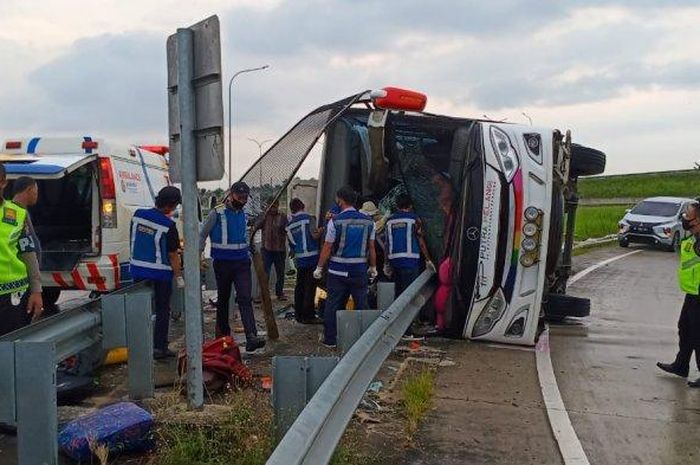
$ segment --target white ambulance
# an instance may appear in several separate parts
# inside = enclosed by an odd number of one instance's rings
[[[11,198],[12,180],[22,176],[29,176],[38,181],[39,197],[37,205],[29,209],[42,249],[41,259],[42,281],[45,288],[45,300],[56,301],[62,288],[108,292],[130,282],[129,261],[130,256],[129,231],[130,220],[136,209],[153,206],[155,197],[161,188],[170,184],[167,158],[168,146],[112,146],[99,139],[86,136],[74,138],[34,138],[6,140],[0,148],[0,161],[6,168],[10,182],[5,193],[6,198]]]

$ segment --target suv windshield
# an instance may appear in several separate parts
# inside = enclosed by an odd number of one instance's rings
[[[672,202],[644,201],[634,207],[631,211],[632,214],[652,216],[670,217],[676,215],[680,207],[680,203]]]

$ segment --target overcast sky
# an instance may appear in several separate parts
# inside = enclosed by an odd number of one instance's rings
[[[459,116],[489,117],[527,124],[526,113],[539,125],[572,130],[575,141],[603,149],[608,155],[608,173],[617,173],[689,168],[700,159],[700,6],[698,1],[648,0],[535,1],[305,0],[193,0],[185,3],[180,0],[1,0],[0,9],[0,138],[19,136],[91,135],[128,143],[167,143],[165,40],[171,32],[217,13],[221,21],[225,78],[239,69],[269,64],[270,70],[238,77],[234,86],[234,176],[240,175],[255,158],[259,149],[246,138],[276,139],[312,108],[365,89],[394,85],[418,89],[429,95],[428,111]]]

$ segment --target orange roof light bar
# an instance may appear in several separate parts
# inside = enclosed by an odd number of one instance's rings
[[[371,96],[376,106],[384,109],[406,111],[415,111],[419,112],[425,109],[427,102],[427,96],[420,92],[394,87],[386,87],[379,91],[372,92]]]

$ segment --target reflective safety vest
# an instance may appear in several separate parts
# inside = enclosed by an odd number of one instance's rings
[[[25,227],[27,212],[24,208],[8,200],[4,200],[0,207],[0,295],[8,294],[14,292],[24,292],[29,286],[28,272],[26,266],[20,257],[20,238]]]
[[[298,268],[305,268],[314,267],[318,264],[319,250],[319,244],[317,240],[313,238],[311,234],[313,217],[307,213],[303,212],[293,216],[286,229],[290,244],[293,246],[295,262]]]
[[[350,273],[355,274],[366,273],[368,266],[368,242],[375,225],[370,217],[355,210],[346,210],[336,215],[333,221],[336,232],[334,250],[329,262],[328,273],[340,276],[349,276]]]
[[[700,294],[700,257],[695,252],[694,247],[696,241],[694,235],[681,242],[680,264],[678,270],[679,284],[682,291],[687,294],[696,295]]]
[[[215,209],[217,217],[216,222],[209,235],[211,243],[211,255],[213,259],[226,260],[249,260],[249,247],[247,239],[246,216],[243,210],[234,210],[224,206],[220,206]]]
[[[149,209],[140,209],[135,212],[131,222],[131,249],[130,270],[133,277],[138,279],[171,280],[173,275],[167,247],[167,233],[174,224],[173,220],[155,208]]]
[[[416,214],[411,212],[397,212],[388,219],[386,226],[386,233],[388,244],[388,251],[387,255],[392,266],[396,268],[418,268],[420,265],[420,250],[417,231],[417,222],[418,218]]]

